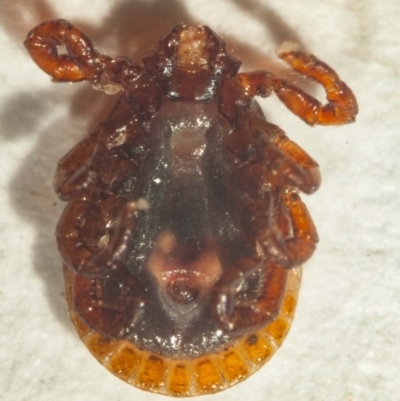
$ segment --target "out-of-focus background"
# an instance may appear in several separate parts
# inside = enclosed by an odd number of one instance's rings
[[[63,206],[52,191],[52,179],[57,161],[101,120],[105,118],[115,99],[92,90],[88,84],[53,84],[33,63],[22,45],[27,32],[38,23],[55,18],[68,19],[86,32],[99,50],[111,56],[126,55],[138,62],[164,32],[178,22],[208,25],[226,39],[229,49],[242,58],[244,70],[267,69],[299,83],[322,100],[325,96],[320,88],[306,83],[276,58],[275,50],[284,40],[294,40],[336,69],[358,96],[360,112],[356,123],[348,126],[310,128],[288,111],[274,96],[260,102],[268,119],[281,127],[319,162],[324,183],[316,195],[303,197],[319,230],[320,240],[317,252],[305,266],[298,310],[293,327],[283,346],[268,364],[248,380],[222,393],[206,396],[202,400],[311,401],[398,400],[400,392],[400,363],[398,355],[400,343],[400,211],[399,200],[400,142],[400,63],[400,3],[392,0],[354,2],[345,0],[218,0],[203,2],[192,0],[141,0],[85,1],[39,0],[33,2],[17,0],[0,0],[0,379],[0,401],[74,401],[89,400],[104,401],[157,400],[163,397],[132,388],[113,376],[96,362],[77,337],[66,312],[60,260],[54,238],[54,230]]]

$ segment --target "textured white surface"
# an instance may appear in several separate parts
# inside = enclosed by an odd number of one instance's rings
[[[400,4],[397,0],[367,1],[329,0],[258,0],[205,1],[153,0],[87,1],[39,0],[34,2],[0,0],[0,308],[0,401],[69,401],[94,400],[98,401],[159,400],[164,398],[132,388],[110,374],[92,358],[77,337],[65,310],[60,262],[52,234],[63,206],[52,192],[52,178],[57,160],[102,118],[114,100],[91,90],[87,84],[53,84],[32,62],[21,44],[28,30],[43,20],[65,18],[83,28],[100,50],[112,56],[129,55],[139,62],[142,53],[151,47],[158,37],[176,22],[205,23],[225,37],[229,47],[244,60],[245,69],[268,69],[293,77],[289,70],[276,60],[274,50],[285,40],[296,41],[334,67],[357,94],[361,111],[356,124],[335,128],[310,128],[293,116],[274,97],[261,103],[268,116],[319,161],[324,179],[322,188],[310,198],[304,197],[318,227],[321,240],[316,254],[306,266],[297,314],[292,330],[282,348],[267,365],[247,381],[223,393],[202,397],[202,400],[278,400],[283,401],[400,400],[400,364],[398,354],[400,343],[400,228],[399,175],[400,127],[399,98]],[[323,93],[312,85],[306,88],[319,95]]]

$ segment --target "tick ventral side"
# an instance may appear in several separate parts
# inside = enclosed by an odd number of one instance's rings
[[[89,81],[94,87],[107,93],[124,92],[111,114],[95,131],[73,148],[58,164],[54,185],[59,198],[68,202],[57,227],[56,236],[64,267],[68,304],[72,320],[82,340],[101,364],[125,381],[143,389],[172,396],[190,396],[220,391],[246,378],[266,362],[281,344],[292,322],[300,281],[300,266],[313,254],[318,238],[314,224],[298,192],[312,193],[320,186],[318,164],[278,127],[266,121],[253,97],[268,97],[273,91],[289,109],[309,124],[342,124],[354,121],[357,111],[357,103],[351,91],[333,70],[314,56],[286,46],[278,55],[297,71],[322,85],[326,90],[328,102],[325,106],[298,88],[266,71],[239,73],[240,60],[226,51],[225,44],[210,28],[178,25],[162,37],[154,51],[143,56],[143,66],[123,57],[111,58],[96,51],[87,37],[67,21],[57,20],[40,24],[28,34],[25,45],[35,62],[57,82]],[[65,45],[67,54],[57,53],[60,45]]]

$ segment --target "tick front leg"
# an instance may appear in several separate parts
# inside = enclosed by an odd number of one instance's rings
[[[280,99],[292,112],[311,125],[319,124],[322,125],[338,125],[353,122],[358,112],[358,107],[356,99],[349,87],[343,82],[332,68],[312,55],[296,50],[287,50],[284,48],[278,52],[279,57],[294,68],[298,72],[322,85],[326,91],[328,103],[323,105],[316,99],[297,87],[288,83],[286,80],[275,77],[272,80],[272,85],[275,92]]]
[[[96,80],[105,67],[105,64],[111,60],[109,57],[101,55],[94,49],[92,44],[88,37],[77,28],[65,20],[56,20],[43,23],[39,25],[30,31],[24,43],[32,58],[41,69],[51,76],[54,81],[61,82],[65,81],[72,82],[87,80]],[[66,46],[67,54],[58,54],[57,47],[62,45]]]
[[[301,200],[299,195],[294,192],[290,192],[285,195],[284,202],[288,210],[289,217],[292,223],[293,237],[285,241],[285,245],[287,249],[287,253],[289,264],[292,267],[298,266],[302,264],[311,257],[319,240],[315,225],[314,224],[306,206]]]
[[[212,305],[214,305],[214,311],[219,321],[225,330],[240,335],[256,330],[264,326],[275,318],[279,311],[285,289],[287,276],[287,272],[278,265],[261,260],[251,259],[241,259],[236,266],[229,269],[224,272],[214,287]]]

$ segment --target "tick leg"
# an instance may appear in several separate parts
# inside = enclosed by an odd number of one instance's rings
[[[311,257],[316,248],[316,244],[319,240],[316,229],[306,206],[301,200],[299,195],[293,192],[290,192],[285,195],[284,200],[292,224],[293,232],[293,237],[285,241],[285,245],[287,249],[287,254],[288,264],[290,267],[299,266]]]
[[[96,89],[112,94],[121,90],[122,86],[126,87],[140,75],[143,70],[128,59],[120,57],[115,60],[95,50],[89,38],[80,30],[65,20],[55,20],[40,24],[29,32],[24,44],[36,64],[57,82],[75,82],[87,80],[93,84]],[[66,54],[59,54],[58,49],[63,44],[66,48]]]
[[[299,146],[294,142],[289,139],[285,135],[274,138],[274,143],[282,153],[286,155],[298,165],[303,171],[303,173],[306,177],[305,181],[307,181],[308,185],[306,183],[302,188],[298,188],[305,193],[310,194],[316,191],[319,187],[321,183],[321,177],[318,164],[314,159],[310,156]]]
[[[293,142],[286,138],[286,140],[280,137],[276,138],[273,143],[268,133],[262,131],[258,131],[252,134],[255,137],[257,146],[262,158],[267,164],[268,178],[268,182],[279,187],[287,185],[294,187],[305,193],[310,194],[316,191],[320,185],[321,179],[317,163],[303,150]]]
[[[132,202],[128,203],[122,199],[109,197],[108,199],[100,201],[74,200],[67,205],[60,219],[56,232],[56,236],[60,252],[64,262],[68,267],[84,275],[96,277],[118,269],[126,256],[127,248],[132,239],[134,213],[144,205]]]
[[[356,99],[354,95],[347,85],[342,81],[333,69],[313,55],[295,50],[291,51],[281,50],[278,54],[280,58],[290,65],[298,72],[322,85],[326,91],[328,103],[323,105],[316,99],[297,87],[288,83],[286,80],[275,77],[272,80],[273,89],[282,102],[295,114],[307,123],[311,125],[319,124],[324,125],[338,125],[353,122],[358,112],[358,107]]]
[[[284,195],[283,203],[290,221],[292,233],[287,239],[282,235],[282,231],[276,221],[273,227],[260,232],[257,239],[259,244],[264,251],[265,255],[275,262],[280,264],[283,268],[292,268],[300,265],[310,258],[315,250],[318,239],[318,235],[316,229],[309,213],[305,205],[301,200],[298,194],[294,192],[290,192]]]
[[[242,226],[251,242],[260,246],[263,250],[266,259],[277,263],[286,268],[290,268],[300,265],[312,255],[318,238],[314,225],[306,208],[293,189],[298,189],[306,193],[313,193],[320,186],[320,176],[317,163],[304,151],[298,146],[287,138],[283,131],[274,125],[266,122],[261,123],[257,115],[251,113],[243,118],[239,128],[228,137],[226,143],[228,152],[233,155],[232,159],[236,166],[236,179],[242,190],[249,196],[240,219]]]
[[[124,57],[118,57],[114,59],[102,54],[95,50],[89,38],[77,28],[65,20],[54,20],[39,25],[30,31],[24,43],[26,48],[37,65],[57,82],[68,82],[89,81],[95,89],[103,91],[108,94],[114,94],[124,89],[127,101],[140,111],[142,117],[149,118],[159,109],[161,101],[161,92],[156,79],[148,74],[143,68]],[[66,54],[59,54],[58,48],[65,44]]]
[[[98,181],[99,173],[92,169],[91,162],[92,161],[97,149],[97,142],[95,136],[91,136],[84,139],[80,142],[61,159],[58,163],[57,170],[54,179],[54,187],[55,191],[61,200],[67,201],[86,192],[91,190],[96,182]]]
[[[133,188],[137,182],[139,167],[146,156],[149,148],[150,140],[148,133],[140,127],[139,112],[131,107],[124,109],[125,99],[121,98],[115,110],[107,120],[97,126],[95,130],[91,135],[80,142],[63,157],[58,163],[57,169],[54,180],[54,190],[61,199],[66,201],[79,196],[88,196],[91,192],[100,190],[106,194],[117,194],[122,197]]]
[[[106,145],[98,140],[94,134],[83,140],[78,144],[59,161],[54,180],[54,189],[60,199],[67,201],[80,196],[88,196],[94,191],[100,192],[100,190],[106,194],[122,194],[126,185],[134,186],[137,180],[138,168],[136,164],[124,153],[124,149],[116,149],[112,150],[108,149]]]
[[[287,272],[278,265],[260,260],[250,259],[241,259],[235,267],[225,270],[213,289],[213,299],[214,311],[223,328],[238,335],[259,329],[271,321],[277,316],[283,297],[286,284]]]
[[[309,194],[314,192],[319,188],[321,181],[318,165],[305,151],[292,141],[288,139],[284,132],[277,126],[266,121],[255,112],[251,111],[242,116],[238,129],[228,136],[226,140],[226,146],[230,155],[234,155],[232,160],[238,168],[240,179],[246,187],[257,178],[256,188],[255,192],[259,192],[263,185],[263,181],[278,188],[285,186],[296,187],[303,192]],[[264,178],[259,170],[261,165],[266,166]]]
[[[241,86],[245,91],[245,93],[253,97],[255,96],[268,97],[271,93],[273,88],[272,84],[274,76],[272,73],[265,71],[255,71],[237,74],[236,78]]]
[[[72,300],[74,311],[93,329],[99,333],[108,337],[117,338],[123,337],[129,332],[129,328],[133,326],[141,318],[145,301],[143,289],[138,282],[138,280],[127,272],[121,272],[118,274],[110,274],[97,278],[92,278],[76,274],[72,286]]]
[[[105,63],[110,61],[110,58],[102,55],[95,51],[89,38],[78,29],[65,20],[56,20],[48,22],[42,23],[30,31],[24,44],[33,59],[40,68],[52,77],[53,80],[58,82],[63,81],[75,82],[79,81],[96,79],[105,67]],[[57,47],[62,45],[66,46],[67,54],[58,54]]]

